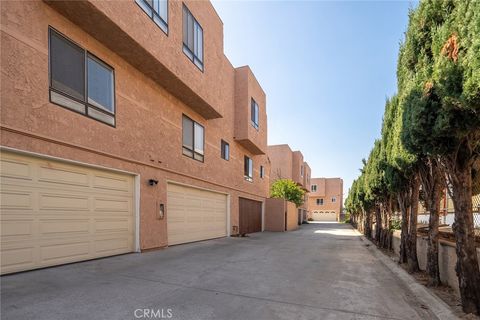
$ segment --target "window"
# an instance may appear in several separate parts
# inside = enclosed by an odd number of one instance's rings
[[[189,58],[199,69],[203,71],[203,29],[186,6],[183,4],[183,51]]]
[[[324,202],[322,198],[318,198],[320,199],[316,199],[316,204],[319,205],[323,205],[323,201]]]
[[[183,154],[196,160],[203,162],[204,160],[204,128],[203,126],[184,115],[182,120],[183,134]]]
[[[251,123],[254,128],[258,129],[259,127],[259,109],[258,105],[254,99],[252,97],[251,102]]]
[[[304,167],[305,166],[301,165],[301,169],[300,172],[301,170],[300,174],[301,172],[301,177],[305,176],[304,175]]]
[[[335,203],[336,201],[336,197],[332,197],[332,200],[331,198],[332,203]]]
[[[260,166],[260,178],[264,178],[265,174],[264,166]]]
[[[143,10],[157,25],[159,27],[166,33],[168,33],[168,0],[134,0]]]
[[[50,101],[54,103],[85,115],[113,126],[115,125],[115,104],[114,81],[114,70],[104,62],[63,36],[52,28],[49,28],[49,53]]]
[[[245,180],[250,181],[250,182],[253,181],[253,161],[248,156],[244,156],[244,176]]]
[[[223,140],[221,140],[221,158],[225,160],[229,160],[229,144]]]
[[[317,190],[317,185],[312,185],[311,187],[311,191],[314,192],[318,191]]]

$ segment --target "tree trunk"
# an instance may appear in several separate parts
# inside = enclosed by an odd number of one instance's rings
[[[370,212],[366,211],[365,212],[365,222],[364,233],[367,237],[367,238],[371,239],[372,235],[372,216]]]
[[[377,244],[378,247],[381,247],[382,239],[382,226],[381,209],[380,204],[377,204],[375,207],[376,224],[375,235],[375,240]]]
[[[419,271],[419,267],[417,255],[417,222],[419,198],[420,182],[416,173],[412,182],[411,198],[410,203],[411,210],[410,208],[409,226],[407,246],[407,251],[408,271],[411,273]]]
[[[452,198],[455,210],[455,221],[453,225],[453,230],[455,234],[457,259],[456,270],[458,278],[463,310],[467,313],[475,313],[480,314],[480,273],[475,243],[472,203],[472,178],[471,167],[467,166],[460,168],[457,166],[455,172],[450,172],[449,176],[453,187]]]
[[[401,241],[400,246],[399,263],[406,263],[407,261],[407,250],[408,228],[408,224],[409,216],[407,211],[408,207],[406,203],[406,194],[403,192],[398,194],[398,202],[401,212],[402,219],[401,228]]]
[[[392,215],[392,199],[390,196],[387,201],[385,213],[384,226],[385,233],[385,237],[384,248],[388,249],[389,250],[391,249],[391,245],[392,233],[390,229],[390,223]]]
[[[426,271],[428,278],[428,286],[438,286],[441,282],[440,278],[438,246],[439,234],[439,220],[442,192],[443,194],[444,180],[444,172],[440,169],[436,160],[431,158],[426,164],[425,170],[421,176],[422,178],[422,186],[426,197],[425,201],[426,209],[429,213],[429,228],[427,254],[427,264]]]
[[[440,206],[441,188],[439,193],[434,191],[437,195],[432,197],[428,202],[427,209],[430,213],[429,220],[429,233],[428,237],[427,260],[427,264],[426,271],[429,278],[428,283],[429,286],[437,286],[441,283],[440,279],[439,260],[438,246],[439,234],[439,218]]]

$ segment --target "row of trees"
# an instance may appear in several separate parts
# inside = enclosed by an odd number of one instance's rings
[[[457,265],[456,269],[464,312],[480,313],[480,270],[476,252],[472,203],[472,186],[480,181],[480,1],[427,0],[421,2],[416,9],[411,10],[405,38],[400,47],[397,70],[397,94],[386,101],[380,140],[376,140],[367,160],[364,160],[360,175],[352,184],[345,204],[353,223],[367,235],[371,235],[373,216],[376,222],[375,239],[379,246],[390,248],[390,229],[393,212],[401,212],[401,236],[400,263],[407,263],[410,273],[419,270],[416,248],[418,203],[420,199],[430,215],[427,272],[430,285],[438,285],[440,281],[438,259],[438,232],[441,197],[446,186],[452,198],[455,210],[455,220],[453,230],[456,240]]]

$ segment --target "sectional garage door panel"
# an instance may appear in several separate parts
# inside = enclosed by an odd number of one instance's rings
[[[335,212],[333,211],[314,211],[312,215],[314,221],[337,221],[337,216]]]
[[[1,273],[8,273],[130,252],[134,250],[134,185],[132,176],[53,160],[49,160],[6,152],[2,152],[0,173],[1,185]]]
[[[167,218],[168,240],[169,245],[172,245],[209,239],[223,237],[227,235],[227,195],[205,190],[173,184],[168,184],[167,193]]]

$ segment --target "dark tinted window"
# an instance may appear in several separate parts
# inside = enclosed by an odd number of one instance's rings
[[[50,65],[51,87],[72,97],[83,101],[85,98],[85,51],[81,48],[52,30],[50,30]]]
[[[221,140],[221,157],[226,160],[229,160],[229,144],[223,140]]]
[[[168,32],[168,0],[135,0],[136,2],[153,21],[166,33]]]
[[[259,125],[259,109],[258,105],[254,99],[251,99],[251,120],[252,126],[253,126],[258,129]]]
[[[183,154],[187,156],[203,162],[204,160],[204,127],[198,123],[192,120],[186,116],[183,116],[182,122],[183,132],[183,142],[182,144]]]
[[[244,176],[246,180],[251,181],[253,180],[253,160],[246,156],[244,156]]]
[[[49,52],[50,66],[50,101],[56,104],[67,108],[113,126],[115,125],[115,119],[114,115],[115,111],[114,70],[105,63],[54,30],[55,29],[49,28],[50,42]]]
[[[192,157],[193,155],[193,121],[190,119],[184,116],[183,119],[183,153],[187,155]]]
[[[186,6],[184,4],[183,9],[183,51],[189,58],[193,62],[203,71],[203,30],[201,26]]]

